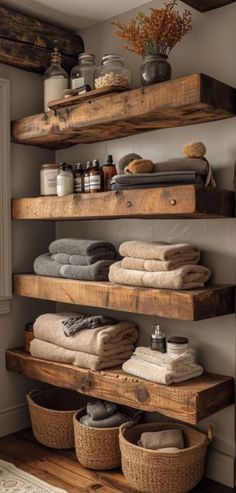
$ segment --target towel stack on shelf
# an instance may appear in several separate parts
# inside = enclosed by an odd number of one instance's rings
[[[43,359],[64,363],[68,363],[78,367],[87,368],[94,370],[99,370],[120,365],[129,358],[134,350],[138,335],[138,329],[134,323],[125,321],[121,322],[116,320],[101,316],[95,317],[72,312],[70,313],[51,313],[42,315],[37,318],[34,324],[34,338],[30,345],[30,355]]]
[[[200,259],[200,250],[195,246],[188,244],[172,244],[161,242],[128,241],[121,244],[119,250],[120,254],[124,257],[121,261],[117,262],[110,266],[109,273],[109,279],[112,283],[151,288],[185,290],[203,287],[210,277],[211,271],[205,266],[197,265]]]
[[[49,253],[46,253],[36,258],[34,264],[34,270],[36,274],[44,276],[61,277],[80,280],[95,281],[108,281],[109,266],[116,261],[117,256],[115,248],[111,243],[107,242],[92,240],[69,238],[63,238],[52,242],[49,246]]]

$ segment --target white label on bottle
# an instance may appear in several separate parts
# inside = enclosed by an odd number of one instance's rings
[[[72,79],[72,89],[74,89],[79,88],[85,84],[85,81],[83,77],[78,77],[80,78],[76,78]]]
[[[90,177],[90,190],[99,190],[100,192],[101,188],[101,175],[93,175],[91,176]]]
[[[56,169],[54,170],[41,170],[40,175],[40,194],[43,195],[56,195],[57,192],[56,187],[56,183],[58,170]]]
[[[80,177],[75,177],[74,180],[74,189],[75,193],[82,192],[82,178]]]
[[[84,188],[85,192],[89,192],[90,190],[90,176],[85,176],[84,179]]]
[[[49,111],[48,104],[49,102],[54,100],[61,99],[63,96],[63,91],[68,88],[68,79],[63,77],[64,76],[60,76],[55,77],[51,77],[47,78],[44,82],[44,112]]]

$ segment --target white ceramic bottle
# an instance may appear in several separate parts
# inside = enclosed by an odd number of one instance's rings
[[[45,112],[49,110],[48,105],[49,101],[52,101],[57,99],[61,99],[63,96],[63,91],[69,87],[69,79],[68,75],[64,69],[62,68],[61,63],[62,58],[60,53],[59,53],[57,48],[53,48],[55,49],[51,55],[51,64],[49,68],[45,71],[44,76],[44,110]]]
[[[74,190],[74,179],[71,165],[65,163],[61,163],[59,169],[59,171],[57,177],[57,194],[60,198],[61,197],[68,195],[73,194]]]

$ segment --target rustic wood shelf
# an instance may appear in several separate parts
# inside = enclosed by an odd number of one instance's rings
[[[235,2],[235,0],[184,0],[184,4],[185,3],[190,6],[201,12],[205,12],[224,6]]]
[[[6,365],[8,369],[37,380],[60,387],[73,389],[88,395],[128,405],[135,408],[152,412],[157,411],[170,417],[194,424],[222,409],[234,403],[234,383],[233,378],[211,374],[205,374],[200,377],[183,383],[166,386],[147,381],[127,374],[120,369],[113,369],[105,371],[95,371],[35,358],[20,349],[6,351]]]
[[[201,188],[194,185],[182,185],[184,186],[166,187],[153,189],[133,190],[127,190],[111,192],[106,192],[98,194],[76,194],[63,197],[43,197],[14,199],[12,202],[12,219],[35,220],[65,220],[98,219],[139,218],[180,217],[200,218],[234,217],[234,192],[209,188]],[[106,207],[104,210],[104,203],[106,203]]]
[[[111,284],[110,282],[101,282],[81,281],[51,277],[46,277],[28,274],[15,274],[13,277],[13,290],[14,294],[26,297],[49,300],[59,302],[116,310],[125,312],[159,316],[169,318],[194,321],[215,317],[235,312],[234,289],[233,285],[211,286],[196,290],[186,291],[177,291],[173,290],[141,288]]]
[[[45,147],[54,149],[65,148],[80,143],[88,143],[109,140],[157,129],[173,127],[206,122],[228,118],[236,115],[236,90],[231,87],[208,76],[201,74],[195,74],[189,76],[150,86],[82,102],[76,106],[31,116],[12,122],[12,137],[14,142]]]

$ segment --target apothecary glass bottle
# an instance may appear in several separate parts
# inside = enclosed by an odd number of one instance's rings
[[[89,85],[93,90],[94,84],[94,73],[96,69],[95,58],[94,54],[87,53],[83,53],[78,56],[78,64],[72,68],[71,73],[71,88],[74,89],[78,88],[84,85]]]
[[[94,83],[95,89],[106,87],[123,87],[127,89],[131,87],[131,72],[124,67],[124,62],[122,57],[118,55],[111,54],[107,54],[102,57],[102,66],[98,67],[95,73],[95,81]]]
[[[61,65],[62,58],[57,48],[53,48],[55,49],[51,55],[51,64],[49,68],[45,71],[44,76],[44,110],[45,112],[49,110],[48,106],[48,102],[54,100],[63,98],[63,90],[68,89],[69,83],[69,79],[68,75]]]

